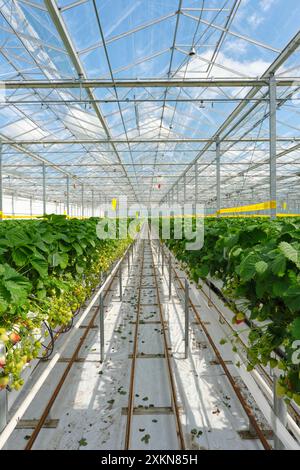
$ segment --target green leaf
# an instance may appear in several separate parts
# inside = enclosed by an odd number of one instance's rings
[[[284,255],[283,254],[279,254],[272,260],[271,265],[271,269],[272,273],[280,277],[284,276],[286,268],[286,259]]]
[[[292,336],[296,339],[300,339],[300,317],[298,317],[292,322],[291,329]]]
[[[148,444],[150,440],[150,436],[151,437],[149,434],[144,434],[146,435],[142,437],[141,440],[143,442],[145,442],[145,444]]]
[[[198,267],[194,270],[195,276],[196,274],[197,278],[206,278],[210,271],[210,269],[209,265],[205,264],[201,264],[200,266],[196,266]]]
[[[84,268],[77,263],[76,264],[76,271],[78,274],[82,274],[84,272]]]
[[[80,256],[83,254],[83,251],[79,243],[75,242],[74,241],[73,246],[75,250],[77,255]]]
[[[232,252],[231,251],[232,256],[236,257],[240,255],[242,252],[243,251],[241,247],[240,247],[233,249]]]
[[[1,299],[3,299],[3,302],[10,302],[11,298],[10,292],[9,291],[4,284],[3,284],[0,279],[0,298],[2,304],[2,300]]]
[[[29,285],[27,289],[23,287],[22,288],[22,284],[17,284],[19,283],[9,280],[5,282],[5,286],[6,288],[9,292],[11,296],[11,300],[16,303],[20,303],[22,301],[27,297],[29,289]]]
[[[296,285],[291,285],[285,292],[283,296],[283,299],[285,303],[290,310],[294,312],[300,311],[300,286]]]
[[[20,248],[14,248],[12,252],[12,258],[16,266],[20,267],[25,265],[27,261],[28,257]]]
[[[61,253],[60,255],[60,259],[59,264],[62,269],[65,269],[67,267],[68,263],[69,257],[67,253]]]
[[[290,282],[288,278],[284,277],[286,278],[284,278],[280,280],[276,280],[273,282],[272,283],[272,292],[274,296],[278,297],[282,297],[287,290],[290,286]]]
[[[293,262],[297,265],[299,264],[299,254],[297,250],[290,244],[286,242],[282,242],[279,244],[279,248],[286,258]]]
[[[78,441],[79,445],[80,446],[87,446],[87,440],[84,438],[82,438]]]
[[[242,261],[238,268],[239,273],[242,279],[242,281],[248,281],[254,277],[257,271],[256,270],[256,265],[260,260],[260,258],[255,254],[251,253],[245,257]]]
[[[15,228],[9,231],[8,230],[7,236],[12,244],[12,246],[25,246],[30,244],[31,240],[21,228]]]
[[[43,234],[42,238],[44,242],[48,244],[52,244],[53,243],[55,239],[54,235],[49,232],[44,234]]]
[[[255,285],[255,290],[256,294],[259,299],[263,298],[264,294],[268,291],[269,286],[267,281],[264,280],[264,282],[258,281]]]
[[[39,257],[34,257],[30,259],[30,262],[32,266],[38,273],[41,277],[46,277],[48,274],[48,264],[46,260]]]
[[[264,261],[257,261],[259,262],[255,263],[255,269],[258,274],[263,274],[267,271],[268,267],[268,264]]]
[[[69,258],[67,253],[61,252],[56,252],[54,253],[49,255],[48,259],[51,266],[55,267],[59,266],[63,269],[65,269],[67,266]]]

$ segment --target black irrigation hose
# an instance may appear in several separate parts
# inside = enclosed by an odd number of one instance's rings
[[[46,346],[43,343],[42,346],[44,349],[45,353],[41,356],[37,356],[37,359],[43,361],[47,361],[51,356],[54,350],[54,341],[55,343],[53,331],[49,324],[45,321],[43,321],[43,325],[45,329],[48,333],[49,334],[48,338],[50,338],[50,340]]]

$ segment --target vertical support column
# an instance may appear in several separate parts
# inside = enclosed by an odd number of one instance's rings
[[[67,188],[66,205],[66,211],[68,217],[70,214],[70,183],[68,174],[66,178]]]
[[[4,390],[0,390],[0,432],[2,432],[5,427],[6,427],[8,419],[8,414],[7,395],[7,391],[5,388]]]
[[[194,189],[195,207],[194,213],[196,217],[196,210],[198,199],[198,162],[195,162],[194,169],[194,185],[195,183]]]
[[[186,173],[184,174],[183,187],[183,204],[185,204],[186,200]]]
[[[83,219],[84,216],[84,186],[82,183],[81,199],[81,215]]]
[[[169,270],[168,268],[169,272],[169,300],[171,299],[172,283],[172,268],[171,253],[169,253]]]
[[[220,143],[219,138],[217,138],[216,143],[216,196],[217,202],[216,206],[217,216],[218,218],[220,215],[221,204],[220,179]]]
[[[100,324],[100,362],[102,363],[104,360],[104,309],[103,296],[102,291],[99,296],[99,304]]]
[[[13,191],[11,200],[12,204],[12,214],[14,217],[15,213],[15,194]]]
[[[158,252],[157,259],[157,265],[159,268],[160,260],[160,251],[161,249],[160,244],[160,240],[158,240],[158,245],[157,254]]]
[[[122,301],[122,289],[123,291],[122,286],[122,265],[120,265],[119,272],[119,291],[120,301]]]
[[[46,181],[46,167],[45,163],[43,163],[42,170],[43,189],[43,215],[46,215]]]
[[[94,189],[92,189],[92,217],[94,217]]]
[[[3,164],[2,147],[2,143],[0,140],[0,221],[4,220],[3,219],[3,167],[2,169]]]
[[[276,385],[278,378],[276,373],[273,373],[273,409],[274,413],[284,426],[286,426],[287,422],[287,408],[286,403],[285,403],[283,398],[277,396],[276,389]],[[276,427],[274,430],[274,449],[277,450],[282,450],[285,448],[281,441],[279,439],[276,434]]]
[[[184,307],[185,315],[185,359],[189,358],[188,357],[189,343],[189,288],[187,280],[185,278],[185,303]]]
[[[179,183],[177,183],[177,205],[179,202]]]
[[[32,218],[33,212],[33,196],[30,196],[30,215]]]
[[[271,219],[276,217],[277,192],[276,185],[277,181],[276,162],[276,83],[274,74],[271,73],[269,83],[269,123],[270,143],[269,147],[270,155],[269,166],[270,164],[270,205],[271,203],[270,213]]]
[[[164,263],[165,259],[164,261],[165,256],[163,246],[162,247],[161,253],[162,255],[162,275],[164,275]]]

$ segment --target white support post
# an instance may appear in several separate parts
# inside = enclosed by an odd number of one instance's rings
[[[43,214],[45,217],[46,213],[46,208],[47,210],[46,203],[46,166],[44,162],[42,168],[43,190]]]
[[[188,357],[189,343],[189,289],[188,282],[185,278],[185,302],[184,306],[185,316],[185,359],[189,358]]]
[[[2,167],[3,163],[2,148],[2,143],[0,140],[0,221],[4,220],[3,219],[3,174]]]
[[[0,390],[0,432],[2,432],[6,426],[8,421],[8,416],[7,391],[5,388],[4,390]]]
[[[69,176],[67,176],[66,179],[67,184],[67,188],[66,205],[66,211],[68,217],[70,214],[70,185]]]
[[[195,200],[195,216],[196,214],[196,210],[198,199],[198,162],[195,162],[194,168],[195,174],[194,173],[195,186],[194,188],[195,192],[194,196]]]
[[[122,301],[123,295],[122,277],[122,266],[120,266],[119,271],[119,293],[120,301]]]
[[[84,216],[84,185],[82,185],[81,196],[81,215],[83,219]]]
[[[11,199],[12,207],[12,214],[14,217],[15,213],[15,194],[13,191]]]
[[[282,397],[278,397],[276,390],[276,385],[278,378],[276,373],[273,373],[273,410],[275,414],[284,426],[286,427],[287,423],[287,406]],[[274,449],[277,450],[284,450],[285,447],[281,441],[276,434],[276,429],[274,429]]]
[[[103,296],[102,291],[99,296],[99,303],[100,329],[100,362],[103,363],[104,359],[104,309]]]
[[[183,204],[185,204],[186,200],[186,173],[184,174],[183,185]]]
[[[270,170],[270,205],[271,203],[270,213],[271,219],[276,217],[277,192],[276,183],[277,185],[276,164],[276,83],[274,74],[271,74],[269,81],[269,118],[270,148],[270,158],[269,162]]]
[[[169,261],[168,259],[169,265],[168,269],[169,273],[169,300],[171,299],[172,285],[172,267],[171,252],[169,255]]]
[[[217,216],[218,218],[220,216],[221,202],[221,194],[220,189],[221,191],[220,185],[221,181],[220,180],[220,142],[218,138],[217,137],[216,144],[216,198],[217,202],[216,206]]]
[[[30,196],[29,202],[30,204],[30,215],[32,218],[33,212],[33,196]]]
[[[91,192],[92,194],[92,217],[94,217],[94,190],[93,188]]]

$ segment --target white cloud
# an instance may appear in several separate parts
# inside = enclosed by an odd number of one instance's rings
[[[221,51],[218,55],[217,62],[219,65],[224,67],[224,69],[215,65],[214,65],[210,74],[211,77],[232,77],[236,76],[236,72],[248,77],[256,77],[262,75],[269,65],[269,62],[261,59],[253,60],[240,60],[231,57],[227,54]],[[186,78],[197,78],[198,75],[194,72],[204,65],[200,58],[195,57],[189,63],[186,74]],[[210,60],[212,53],[210,49],[200,56],[206,60]],[[201,74],[201,78],[205,78],[205,74]],[[178,73],[179,77],[184,71],[184,69],[181,74],[180,70]]]
[[[277,0],[260,0],[260,4],[259,5],[262,11],[266,12],[267,11],[275,4]]]
[[[246,53],[248,48],[248,44],[246,41],[239,39],[229,39],[224,45],[224,50],[230,52],[234,54],[240,55]]]
[[[257,28],[264,20],[264,19],[261,15],[257,13],[254,13],[249,16],[248,16],[247,20],[248,24],[254,28]]]

